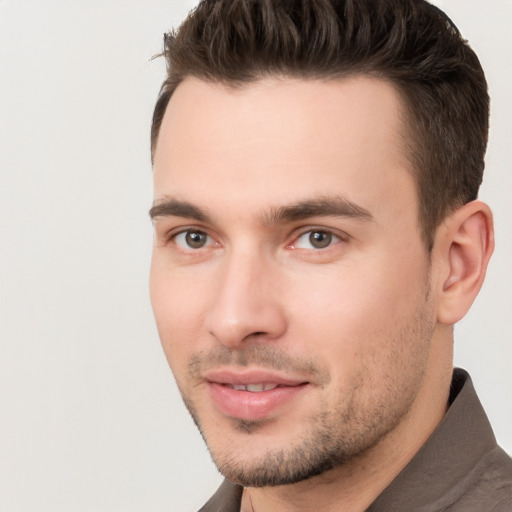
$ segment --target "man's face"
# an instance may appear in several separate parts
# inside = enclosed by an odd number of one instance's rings
[[[260,81],[238,91],[188,78],[177,88],[167,109],[161,129],[154,164],[155,205],[154,213],[155,239],[151,272],[151,298],[163,347],[186,404],[203,435],[217,465],[230,480],[251,486],[292,483],[337,466],[375,445],[410,415],[427,369],[436,319],[429,290],[429,260],[418,229],[417,193],[402,146],[403,132],[400,100],[393,86],[375,79],[358,77],[328,82],[285,79]]]

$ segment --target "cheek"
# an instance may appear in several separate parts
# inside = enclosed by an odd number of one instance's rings
[[[367,367],[379,369],[384,361],[391,358],[390,354],[407,348],[406,331],[412,329],[417,318],[418,310],[425,306],[425,268],[416,263],[408,268],[395,268],[383,260],[382,262],[342,269],[319,280],[318,276],[303,279],[295,294],[294,305],[288,309],[295,316],[291,324],[295,331],[292,338],[305,344],[302,350],[313,351],[331,366],[341,380],[346,379]]]
[[[184,279],[179,273],[168,269],[153,257],[150,276],[150,297],[159,335],[166,357],[173,372],[180,374],[186,365],[191,353],[196,349],[200,333],[201,307],[200,300],[201,294],[198,294],[197,288],[201,289],[188,279]]]

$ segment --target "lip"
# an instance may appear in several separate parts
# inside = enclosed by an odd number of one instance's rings
[[[206,381],[221,384],[230,384],[245,385],[263,383],[273,383],[282,386],[296,386],[306,382],[302,379],[298,378],[294,378],[271,371],[260,369],[253,369],[241,371],[235,371],[227,369],[217,369],[206,373],[204,377]]]
[[[204,377],[207,384],[210,396],[216,408],[224,415],[234,418],[246,420],[262,420],[276,415],[279,411],[287,406],[299,395],[304,392],[309,385],[307,381],[264,370],[254,370],[239,372],[227,370],[216,370],[207,373]],[[276,388],[264,391],[256,392],[232,389],[231,385],[250,385],[252,384],[276,384]]]

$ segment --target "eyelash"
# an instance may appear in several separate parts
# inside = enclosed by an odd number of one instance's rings
[[[199,228],[189,227],[176,232],[171,232],[166,235],[166,243],[173,243],[179,248],[183,250],[187,250],[194,251],[205,248],[201,247],[196,248],[188,246],[187,248],[182,248],[176,241],[180,235],[185,235],[194,233],[204,235],[210,240],[215,242],[215,245],[221,245],[216,242],[212,236],[208,234],[206,230]]]
[[[337,243],[347,241],[347,235],[322,227],[309,227],[301,231],[298,234],[294,235],[291,243],[286,244],[286,249],[297,250],[308,250],[322,252],[328,249]],[[216,241],[207,231],[201,228],[189,227],[179,231],[166,233],[166,243],[174,243],[178,248],[182,250],[195,252],[207,248],[212,245],[211,241],[213,241],[213,247],[222,245]],[[298,247],[299,243],[297,242],[302,238],[309,234],[310,236],[315,233],[321,233],[327,235],[329,238],[327,245],[323,247],[314,247],[310,248]],[[207,237],[205,245],[196,248],[192,247],[185,241],[186,247],[181,247],[176,241],[179,236],[184,235],[191,234],[195,233],[203,235]]]
[[[323,251],[328,249],[337,243],[341,242],[346,241],[347,237],[338,232],[334,232],[333,230],[322,227],[310,227],[297,234],[294,238],[292,242],[287,247],[293,250],[310,250]],[[309,242],[312,246],[311,236],[314,234],[320,234],[327,235],[328,239],[328,243],[323,247],[313,247],[312,249],[300,247],[298,247],[299,244],[299,240],[307,235],[310,237]],[[318,241],[322,244],[322,239]]]

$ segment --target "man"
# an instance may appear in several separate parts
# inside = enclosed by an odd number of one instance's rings
[[[202,2],[177,31],[165,37],[168,74],[155,108],[152,131],[155,201],[150,213],[156,230],[151,273],[151,298],[162,344],[184,400],[226,481],[202,511],[508,511],[512,509],[512,461],[498,446],[466,372],[453,369],[453,325],[465,315],[481,287],[494,244],[491,211],[477,196],[483,170],[488,128],[488,98],[485,78],[477,57],[443,13],[421,0],[223,0]]]

